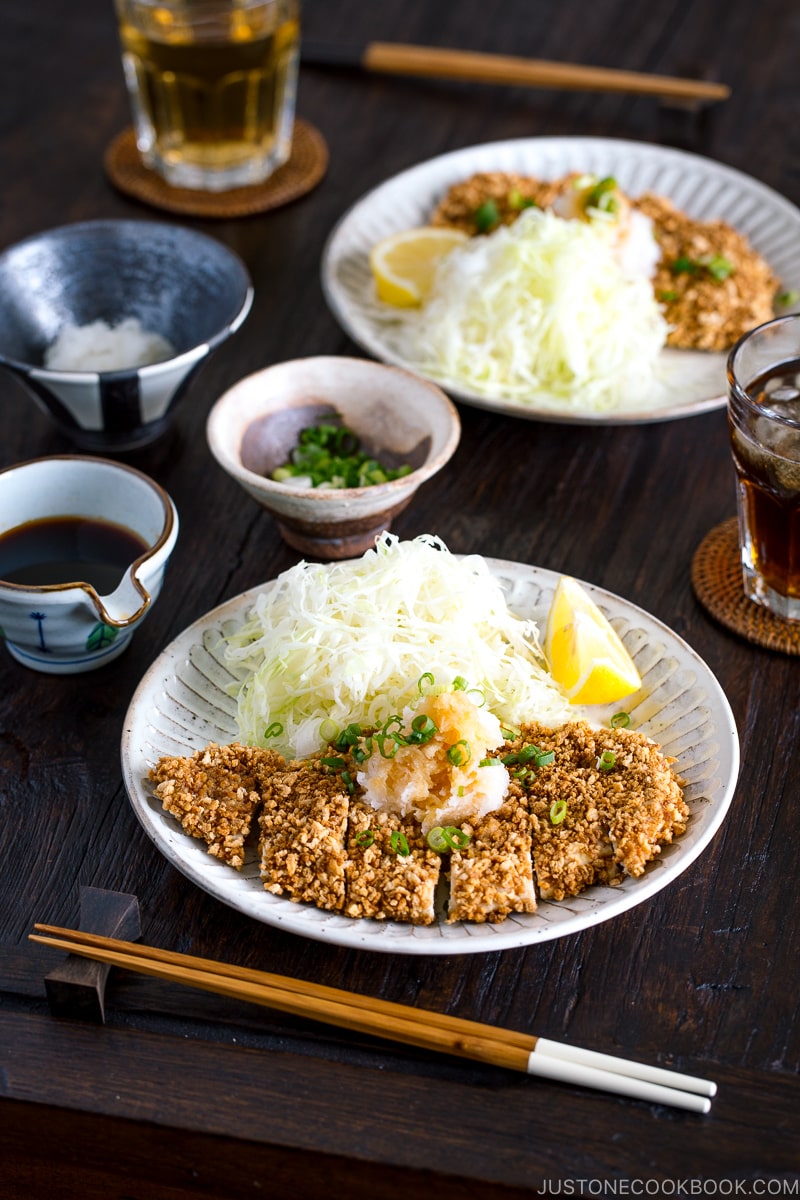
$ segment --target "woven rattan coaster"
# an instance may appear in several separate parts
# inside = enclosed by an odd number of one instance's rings
[[[284,205],[307,193],[322,179],[328,165],[328,149],[324,139],[317,129],[299,117],[294,124],[291,158],[262,184],[232,189],[217,193],[171,187],[155,172],[143,165],[137,148],[134,130],[128,127],[114,139],[107,149],[104,159],[106,173],[112,183],[121,191],[155,207],[177,213],[208,218],[231,218],[256,214]]]
[[[800,656],[800,623],[780,618],[747,598],[743,592],[741,563],[738,541],[738,520],[734,517],[713,528],[706,536],[697,549],[693,558],[691,576],[693,588],[699,601],[721,624],[750,641],[770,649]]]

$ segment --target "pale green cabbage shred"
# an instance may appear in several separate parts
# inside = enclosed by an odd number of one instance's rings
[[[598,411],[635,406],[658,385],[658,361],[668,330],[646,271],[623,270],[614,245],[615,225],[564,219],[548,211],[531,208],[487,236],[471,238],[448,253],[436,267],[430,295],[419,310],[404,310],[385,331],[388,343],[403,360],[433,378],[458,382],[473,391],[548,406]]]
[[[536,623],[515,616],[508,608],[501,585],[481,556],[456,557],[437,536],[424,535],[405,541],[385,532],[360,559],[321,565],[303,561],[279,575],[274,584],[259,593],[242,626],[226,635],[225,659],[241,680],[237,696],[239,737],[246,744],[269,746],[284,754],[304,757],[319,749],[331,735],[351,722],[373,727],[420,700],[420,676],[430,671],[437,687],[451,687],[457,675],[484,694],[486,707],[508,725],[534,719],[555,726],[569,719],[570,704],[544,668]],[[267,740],[264,734],[275,723],[283,729]]]

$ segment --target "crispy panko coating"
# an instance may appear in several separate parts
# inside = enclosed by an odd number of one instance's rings
[[[641,733],[625,729],[594,730],[584,721],[576,721],[554,730],[535,723],[526,724],[508,750],[517,751],[529,743],[554,753],[553,763],[530,771],[523,784],[531,813],[534,869],[541,898],[560,900],[596,883],[619,884],[624,875],[639,876],[666,843],[685,831],[688,811],[679,781],[659,747]],[[562,821],[554,824],[550,813],[555,802],[565,802],[566,813]],[[597,763],[605,751],[614,755],[613,765],[605,771]]]
[[[476,216],[477,211],[488,199],[494,203],[500,224],[512,224],[529,201],[541,208],[548,208],[572,178],[548,182],[509,172],[481,172],[450,187],[434,212],[430,222],[432,225],[456,227],[473,236],[480,232]]]
[[[353,801],[350,807],[347,843],[348,857],[344,911],[347,916],[403,921],[421,925],[431,924],[435,918],[435,893],[441,870],[441,856],[428,848],[418,823],[412,818],[403,818],[396,814],[378,812],[362,802]],[[408,847],[408,854],[397,852]],[[400,834],[405,841],[397,841]],[[396,835],[394,848],[391,840]]]
[[[665,316],[671,328],[666,344],[677,348],[719,351],[727,349],[745,332],[773,318],[779,282],[768,265],[741,234],[721,220],[703,222],[691,219],[662,197],[645,193],[635,205],[653,221],[661,255],[654,281],[655,295],[664,305]],[[733,269],[726,278],[716,279],[705,264],[721,259]]]
[[[436,919],[435,896],[443,871],[449,874],[447,921],[500,922],[511,914],[536,911],[535,882],[541,899],[562,900],[594,884],[619,884],[625,876],[639,876],[665,845],[685,830],[689,812],[670,760],[642,733],[625,729],[593,729],[586,721],[574,721],[556,729],[530,722],[496,754],[505,759],[531,746],[553,753],[553,761],[537,767],[529,754],[510,764],[512,778],[501,808],[460,825],[470,841],[444,856],[430,849],[417,818],[372,808],[355,780],[357,765],[350,750],[287,762],[276,752],[238,745],[211,745],[187,758],[163,757],[148,774],[166,811],[177,817],[186,832],[207,842],[210,853],[238,870],[243,866],[246,840],[257,815],[260,875],[267,891],[349,916],[430,924]],[[614,756],[608,770],[599,765],[604,751]]]
[[[263,805],[259,819],[259,844],[260,870],[265,890],[275,894],[286,894],[294,901],[308,901],[326,910],[340,911],[344,903],[347,854],[345,844],[350,799],[347,789],[339,776],[323,765],[317,757],[307,760],[293,760],[262,781]]]
[[[502,807],[473,823],[465,821],[460,828],[472,837],[467,846],[451,853],[449,902],[447,921],[500,922],[513,912],[534,912],[536,908],[531,859],[531,819],[518,794],[508,799]]]
[[[190,757],[162,757],[149,773],[150,780],[155,783],[155,793],[166,811],[178,819],[186,833],[207,843],[209,853],[236,869],[243,866],[245,841],[250,831],[254,814],[260,802],[260,779],[277,765],[283,765],[284,760],[274,752],[235,744],[221,746],[211,744]]]

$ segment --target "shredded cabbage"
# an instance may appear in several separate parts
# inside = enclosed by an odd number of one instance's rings
[[[481,556],[456,557],[437,537],[426,534],[405,542],[385,532],[360,559],[323,565],[303,561],[281,574],[271,587],[260,593],[241,627],[226,634],[225,658],[241,680],[237,694],[237,717],[240,739],[249,745],[268,745],[286,754],[303,757],[319,749],[336,731],[355,721],[365,727],[381,724],[390,716],[419,701],[420,676],[430,671],[437,685],[450,687],[458,675],[484,694],[486,707],[508,725],[527,719],[555,725],[570,719],[570,704],[544,668],[536,624],[510,613],[500,584]],[[277,735],[265,738],[269,726],[282,728]]]
[[[668,331],[646,271],[623,269],[612,229],[607,224],[564,219],[551,212],[530,208],[521,213],[514,223],[457,245],[437,266],[428,298],[419,310],[405,310],[384,332],[389,346],[406,361],[433,378],[460,382],[479,394],[498,394],[539,405],[596,411],[641,404],[643,393],[652,392],[657,361]]]

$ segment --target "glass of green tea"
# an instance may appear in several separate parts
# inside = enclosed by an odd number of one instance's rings
[[[745,595],[784,619],[800,620],[800,314],[789,314],[752,330],[733,347],[728,360],[728,410],[733,459],[736,468],[740,548]]]
[[[216,192],[263,182],[290,157],[294,121],[299,43],[299,0],[115,0],[122,48],[122,61],[133,114],[137,143],[142,160],[171,186]]]

